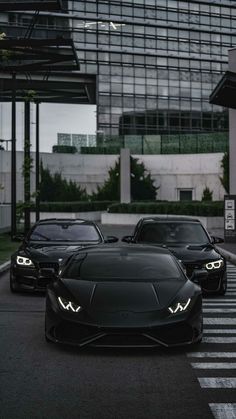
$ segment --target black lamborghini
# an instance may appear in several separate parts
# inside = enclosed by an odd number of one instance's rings
[[[143,243],[167,247],[185,266],[187,276],[191,279],[196,280],[194,273],[200,270],[205,276],[201,281],[202,290],[207,294],[217,294],[224,295],[227,289],[227,282],[226,263],[225,259],[216,248],[215,244],[223,242],[222,238],[210,236],[199,220],[194,218],[167,216],[169,217],[147,217],[140,219],[135,228],[132,236],[127,236],[123,237],[122,241],[130,243]]]
[[[17,292],[29,290],[37,290],[44,291],[50,279],[45,277],[40,273],[40,268],[52,268],[57,271],[64,260],[84,246],[97,244],[107,242],[115,242],[119,240],[112,236],[104,237],[96,224],[92,222],[78,219],[49,219],[43,220],[36,223],[25,238],[17,251],[11,256],[10,281],[10,288],[12,292]]]
[[[44,270],[44,274],[54,279],[47,288],[46,297],[45,336],[47,341],[76,345],[80,347],[88,346],[105,347],[139,347],[172,346],[189,344],[200,342],[202,337],[202,299],[201,288],[187,278],[178,260],[166,249],[143,245],[125,246],[102,245],[82,249],[69,259],[57,276],[51,270]]]

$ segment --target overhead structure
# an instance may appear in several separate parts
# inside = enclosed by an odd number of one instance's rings
[[[236,109],[236,73],[231,71],[226,71],[211,94],[209,100],[211,104],[219,105],[225,107],[229,108]]]
[[[59,72],[57,73],[49,73],[45,79],[45,72],[31,74],[29,78],[28,75],[23,73],[18,74],[14,81],[15,101],[23,101],[28,100],[37,103],[87,104],[96,104],[96,76],[87,74]],[[10,102],[12,99],[12,77],[7,73],[0,73],[0,102]]]
[[[10,0],[6,1],[4,0],[0,0],[0,12],[15,11],[54,11],[61,10],[62,8],[62,4],[61,0],[23,0]]]
[[[6,39],[0,40],[0,71],[12,72],[31,71],[66,71],[79,70],[79,63],[74,43],[72,39],[66,39],[60,37],[53,39]]]

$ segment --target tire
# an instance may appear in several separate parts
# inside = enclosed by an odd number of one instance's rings
[[[17,282],[13,277],[11,273],[10,274],[10,289],[12,293],[18,293],[22,291],[20,284],[18,283]]]
[[[225,295],[225,294],[227,290],[227,275],[225,274],[221,280],[219,291],[216,293],[219,295]]]

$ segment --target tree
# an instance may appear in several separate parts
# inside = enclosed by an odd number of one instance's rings
[[[209,191],[211,190],[207,187],[206,186],[203,192],[202,201],[212,201],[212,199],[213,191]]]
[[[227,193],[229,193],[229,154],[230,153],[226,152],[223,157],[221,161],[221,168],[223,168],[223,175],[220,179],[222,186],[223,186]]]
[[[149,173],[146,173],[146,170],[144,164],[138,162],[138,159],[131,157],[131,199],[136,201],[149,200],[155,200],[157,188],[154,186],[154,182]],[[120,158],[115,164],[114,168],[110,168],[108,172],[109,176],[102,187],[97,186],[97,192],[92,195],[92,200],[111,200],[120,201]]]
[[[67,181],[68,180],[62,178],[61,173],[56,172],[54,175],[51,174],[48,168],[43,168],[43,165],[41,161],[40,170],[41,174],[40,193],[40,197],[41,201],[52,202],[66,202],[85,200],[87,199],[87,194],[85,190],[80,187],[77,183],[71,180]]]

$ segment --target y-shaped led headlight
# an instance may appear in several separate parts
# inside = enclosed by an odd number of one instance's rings
[[[21,256],[18,255],[16,258],[16,261],[18,265],[24,266],[28,266],[33,267],[34,265],[31,259]]]
[[[180,302],[178,302],[169,307],[168,306],[168,311],[169,310],[171,314],[176,314],[176,313],[185,311],[188,307],[191,301],[191,298],[188,299],[188,300]]]
[[[218,259],[220,260],[213,261],[206,264],[205,266],[207,270],[219,269],[220,268],[224,265],[224,263],[223,259]]]
[[[61,308],[66,311],[79,312],[82,308],[82,307],[75,303],[71,301],[67,300],[63,297],[58,297],[58,301]]]

